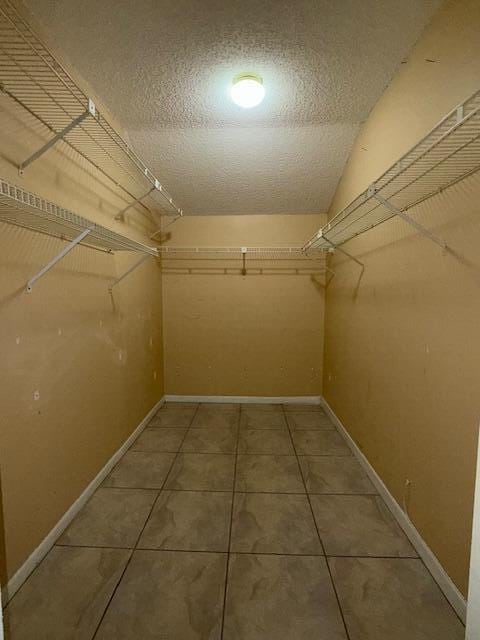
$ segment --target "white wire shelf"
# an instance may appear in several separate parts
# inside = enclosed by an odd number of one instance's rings
[[[163,259],[182,260],[241,260],[247,257],[251,261],[318,261],[323,259],[325,255],[323,250],[319,249],[315,249],[307,254],[301,247],[197,247],[163,246],[158,248],[158,252]]]
[[[78,237],[83,232],[88,230],[88,234],[77,243],[110,252],[119,251],[130,251],[154,256],[158,256],[157,248],[142,244],[90,221],[65,208],[59,206],[0,178],[0,221],[66,240],[71,241]]]
[[[93,102],[78,86],[18,13],[9,0],[0,0],[0,90],[43,124],[48,140],[43,147],[22,162],[19,168],[21,172],[57,142],[63,141],[89,162],[103,175],[111,180],[125,204],[119,211],[118,217],[122,217],[126,210],[132,206],[138,206],[146,210],[159,210],[179,217],[183,213],[155,176],[96,108]]]
[[[196,247],[162,246],[159,250],[162,272],[166,274],[180,275],[184,274],[217,275],[305,275],[313,276],[317,275],[333,277],[334,272],[327,267],[325,258],[326,254],[322,249],[314,249],[307,253],[300,246],[265,247]]]
[[[344,209],[336,215],[307,242],[303,249],[318,248],[329,248],[340,245],[396,215],[401,216],[425,235],[439,244],[446,245],[417,223],[405,212],[430,197],[440,192],[475,172],[480,168],[480,90],[449,113],[416,145]]]

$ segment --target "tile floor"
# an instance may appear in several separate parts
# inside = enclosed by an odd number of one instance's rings
[[[318,406],[292,405],[176,404],[162,408],[10,603],[4,613],[8,640],[17,640],[351,640],[461,640],[465,630],[332,423]]]

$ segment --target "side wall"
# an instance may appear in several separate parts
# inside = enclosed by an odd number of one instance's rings
[[[164,274],[164,310],[166,394],[195,395],[303,396],[320,395],[322,373],[324,294],[323,276],[310,273],[298,275],[291,264],[247,262],[247,276],[240,275],[238,261],[231,263],[197,261],[187,265],[175,264],[178,272]],[[320,215],[272,215],[268,216],[206,216],[182,219],[173,226],[169,243],[179,246],[301,246],[327,217]],[[182,266],[192,268],[191,272],[179,272]],[[294,263],[301,268],[313,266]]]
[[[76,248],[36,284],[30,294],[25,293],[25,282],[62,249],[66,243],[48,236],[0,223],[0,354],[0,403],[1,407],[0,450],[1,491],[0,510],[0,549],[2,584],[13,575],[163,394],[161,279],[160,267],[152,258],[115,288],[112,297],[108,292],[108,284],[139,257],[127,254],[115,256],[83,247]],[[91,219],[145,242],[150,230],[149,224],[138,212],[129,218],[142,222],[134,226],[112,222],[122,203],[107,183],[98,181],[85,163],[78,163],[70,150],[60,145],[28,168],[23,178],[18,175],[16,165],[42,144],[45,137],[39,126],[2,96],[0,102],[0,176]]]
[[[346,244],[345,248],[365,263],[363,276],[356,264],[339,254],[332,260],[336,274],[327,292],[326,315],[324,396],[400,504],[405,498],[412,521],[464,595],[467,587],[477,435],[479,418],[480,354],[479,328],[480,318],[480,174],[476,174],[410,211],[417,220],[447,240],[455,253],[443,254],[437,246],[415,233],[404,221],[394,219]],[[476,0],[448,1],[432,22],[363,127],[338,188],[330,214],[336,213],[433,127],[442,116],[479,88],[480,60],[478,37],[480,30],[480,5]],[[405,480],[411,480],[410,490],[405,493]]]

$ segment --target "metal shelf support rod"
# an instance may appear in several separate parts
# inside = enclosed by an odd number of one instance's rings
[[[27,282],[26,291],[30,293],[34,284],[54,266],[60,261],[76,246],[93,230],[91,228],[87,228],[81,233],[73,240],[54,258],[46,265],[35,275]]]
[[[338,251],[347,257],[355,262],[364,269],[364,264],[345,250],[340,247],[329,240],[324,236],[323,235],[323,239],[329,244],[331,248]]]
[[[429,239],[441,247],[446,250],[448,247],[445,241],[432,233],[422,225],[416,221],[403,211],[399,209],[381,196],[374,192],[373,192],[371,196],[382,205],[396,215],[400,217],[417,230],[420,234]],[[375,188],[369,188],[373,191]]]
[[[153,256],[149,255],[151,254],[147,254],[138,261],[133,265],[124,273],[110,284],[108,289],[111,294],[113,289],[113,288],[131,273],[135,270],[149,258]]]
[[[142,200],[148,196],[154,191],[156,187],[151,187],[147,192],[140,196],[136,198],[132,201],[125,207],[115,215],[115,220],[124,220],[125,214],[128,210],[136,204],[141,202]]]
[[[89,100],[88,109],[86,110],[76,118],[39,149],[23,162],[19,166],[19,173],[22,175],[27,166],[28,166],[40,157],[59,141],[63,139],[68,133],[80,124],[89,116],[91,115],[95,116],[95,106],[93,101]]]

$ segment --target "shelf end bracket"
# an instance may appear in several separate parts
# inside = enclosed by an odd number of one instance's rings
[[[150,254],[146,254],[138,261],[134,264],[124,273],[110,284],[108,288],[110,294],[112,292],[113,288],[148,259],[153,256]]]
[[[396,207],[386,199],[376,193],[373,186],[369,188],[369,192],[372,197],[383,206],[404,220],[418,231],[422,235],[438,245],[444,250],[448,250],[448,246],[444,240],[432,233],[422,225],[409,216],[408,214]]]
[[[96,108],[94,102],[89,99],[88,108],[59,132],[39,149],[19,165],[19,172],[21,176],[28,166],[40,157],[60,140],[61,140],[73,129],[89,116],[91,115],[95,116],[96,112]]]
[[[363,270],[365,265],[359,260],[353,256],[348,252],[332,242],[327,238],[324,236],[321,238],[328,243],[331,249],[338,251],[359,265],[362,269]]]
[[[31,293],[34,284],[54,266],[60,261],[92,231],[92,228],[87,228],[81,233],[73,240],[55,257],[27,282],[26,289],[27,293]]]
[[[145,198],[151,194],[156,188],[155,186],[150,188],[147,192],[140,196],[135,198],[127,205],[120,211],[115,215],[115,220],[119,221],[123,221],[125,218],[125,213],[136,204],[141,202]]]

